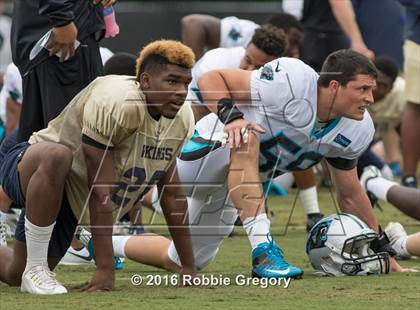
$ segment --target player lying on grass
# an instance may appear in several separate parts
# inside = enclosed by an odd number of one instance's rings
[[[378,225],[368,199],[359,182],[356,171],[357,158],[368,146],[373,136],[373,124],[366,109],[373,101],[372,90],[375,85],[376,69],[368,59],[358,53],[347,50],[332,53],[326,61],[320,77],[316,72],[299,60],[288,58],[277,59],[252,72],[240,70],[218,70],[207,73],[199,80],[199,87],[210,109],[217,113],[225,126],[212,114],[200,121],[191,140],[183,149],[177,164],[181,182],[188,186],[190,226],[195,259],[198,269],[204,268],[215,256],[224,238],[228,236],[239,213],[253,250],[253,275],[261,277],[299,277],[303,271],[285,261],[283,252],[270,235],[270,222],[265,213],[261,182],[287,171],[309,168],[325,157],[329,164],[337,190],[337,197],[341,210],[359,216],[373,231],[378,231]],[[176,271],[180,260],[171,241],[161,236],[114,237],[114,248],[117,255],[124,255],[136,261]],[[403,271],[395,260],[391,259],[392,271]],[[384,252],[393,252],[388,244],[383,244],[377,251]],[[228,139],[230,147],[223,148],[220,141]]]
[[[6,154],[1,170],[1,183],[5,192],[13,202],[24,208],[15,235],[14,251],[4,246],[0,248],[0,280],[11,285],[21,285],[21,290],[36,294],[58,294],[67,292],[51,272],[66,252],[78,223],[91,226],[95,246],[96,270],[85,291],[103,291],[112,290],[114,286],[114,266],[111,234],[114,220],[129,210],[154,183],[161,189],[166,184],[179,183],[174,160],[185,142],[193,132],[194,120],[190,107],[184,104],[195,56],[188,47],[176,41],[156,41],[144,47],[137,61],[137,77],[111,76],[98,78],[76,96],[62,113],[49,124],[48,128],[34,133],[29,141],[16,145]],[[169,228],[180,257],[181,265],[180,274],[195,275],[195,266],[188,226],[184,223],[187,204],[177,198],[185,195],[180,186],[168,186],[163,194],[162,205]]]
[[[369,166],[365,168],[360,180],[360,181],[370,199],[373,206],[380,200],[387,202],[394,206],[405,214],[415,219],[420,221],[420,189],[402,186],[395,182],[385,179],[377,167],[373,166]]]

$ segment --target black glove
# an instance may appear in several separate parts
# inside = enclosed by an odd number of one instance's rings
[[[225,124],[227,124],[237,119],[242,118],[243,118],[243,114],[234,104],[232,100],[227,98],[223,98],[218,101],[218,110],[217,114],[220,120]]]
[[[375,239],[371,242],[370,247],[375,253],[384,252],[386,252],[392,257],[396,256],[396,252],[392,247],[388,238],[385,232],[381,232],[376,239]]]

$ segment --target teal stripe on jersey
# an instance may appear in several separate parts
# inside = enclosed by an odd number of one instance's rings
[[[315,137],[317,139],[323,137],[335,128],[341,119],[341,117],[338,117],[332,121],[325,127],[321,130],[320,131],[316,131],[314,127],[311,132],[311,137]]]

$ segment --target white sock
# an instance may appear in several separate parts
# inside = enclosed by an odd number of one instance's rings
[[[379,199],[388,202],[387,199],[387,194],[390,188],[398,184],[396,183],[380,177],[376,177],[371,179],[366,182],[366,189],[371,192]]]
[[[43,265],[47,265],[48,248],[55,222],[48,226],[44,227],[40,227],[35,225],[30,222],[25,215],[25,232],[27,252],[27,259],[26,270],[30,269],[31,267]]]
[[[4,214],[1,210],[0,213],[0,223],[5,223],[6,221],[6,216],[7,216],[5,212]]]
[[[163,211],[160,204],[160,199],[156,185],[152,190],[153,190],[152,195],[152,206],[153,208],[158,214],[163,215]]]
[[[395,241],[395,242],[392,246],[392,247],[397,253],[397,255],[403,257],[407,258],[411,257],[411,255],[408,251],[406,247],[406,243],[408,236],[404,236]]]
[[[299,196],[302,202],[304,208],[307,214],[320,213],[319,207],[318,203],[317,190],[316,186],[315,186],[305,189],[299,191]]]
[[[264,212],[256,217],[250,217],[244,220],[243,226],[248,236],[252,249],[253,251],[260,243],[267,242],[267,236],[270,232],[270,221]]]
[[[132,236],[113,236],[112,239],[114,254],[114,256],[122,257],[126,257],[125,252],[125,246],[127,242]]]
[[[112,236],[112,240],[113,246],[114,256],[122,257],[126,257],[125,252],[125,246],[129,238],[133,237],[131,236]],[[87,247],[89,243],[92,238],[92,236],[90,232],[83,228],[81,228],[79,232],[79,241]]]

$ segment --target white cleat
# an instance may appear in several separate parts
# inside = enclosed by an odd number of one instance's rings
[[[364,190],[367,192],[367,182],[371,179],[379,177],[382,177],[381,171],[375,166],[371,165],[366,167],[365,167],[362,174],[360,178],[360,182]]]
[[[55,277],[55,273],[51,272],[48,266],[40,265],[42,266],[35,266],[29,269],[30,270],[25,270],[22,276],[21,291],[23,292],[27,292],[31,294],[43,295],[47,295],[64,294],[68,292],[67,289],[58,282]]]
[[[376,166],[371,165],[366,167],[365,167],[362,174],[360,178],[360,183],[362,187],[366,193],[369,199],[372,206],[373,207],[377,207],[382,211],[383,211],[378,202],[378,199],[375,194],[374,194],[370,191],[367,189],[367,185],[368,181],[373,179],[375,178],[382,177],[382,175],[380,171]]]
[[[6,215],[6,223],[10,229],[10,233],[9,235],[10,237],[14,237],[14,233],[16,229],[17,223],[18,223],[21,211],[20,209],[13,208],[12,207]]]
[[[90,254],[88,250],[84,247],[82,249],[78,250],[75,249],[70,246],[67,251],[65,255],[62,259],[59,264],[62,265],[90,265],[95,263],[94,259],[93,258]]]
[[[402,249],[402,240],[403,238],[407,238],[407,234],[405,230],[401,224],[397,222],[390,222],[385,229],[385,232],[389,239],[392,247],[397,253],[397,258],[404,259],[410,259],[412,256]]]

